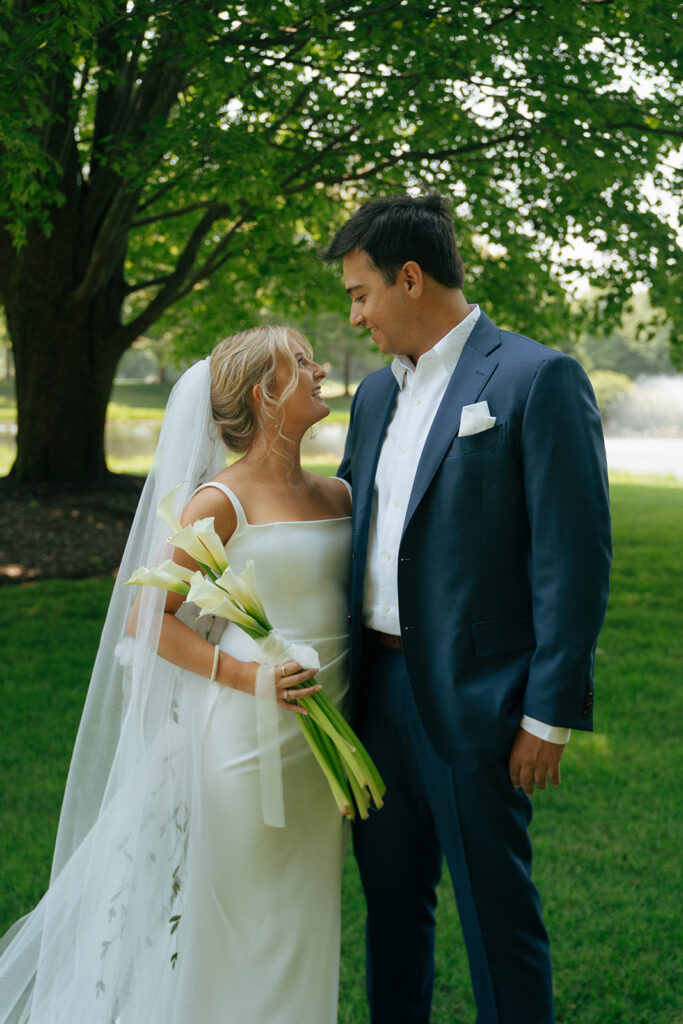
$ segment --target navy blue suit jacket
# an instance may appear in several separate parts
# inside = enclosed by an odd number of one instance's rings
[[[418,708],[431,743],[446,761],[495,759],[506,756],[523,713],[554,726],[592,729],[594,647],[606,612],[611,548],[607,474],[600,418],[589,381],[577,361],[519,335],[500,330],[482,313],[466,344],[439,407],[420,460],[407,512],[398,557],[399,610],[404,656]],[[362,651],[362,598],[376,465],[398,389],[389,366],[363,380],[352,401],[346,451],[338,473],[353,486],[354,518],[351,594],[351,673],[355,707],[363,678]],[[472,436],[458,437],[462,406],[487,400],[495,427]]]

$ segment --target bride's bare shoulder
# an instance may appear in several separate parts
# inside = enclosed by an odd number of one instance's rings
[[[237,515],[232,502],[229,497],[219,486],[204,486],[193,495],[185,507],[181,516],[181,522],[183,527],[200,519],[213,517],[215,530],[222,540],[226,541],[235,531],[237,524]],[[212,483],[226,483],[220,474]]]
[[[314,474],[309,475],[326,503],[334,514],[340,517],[351,515],[352,501],[350,489],[344,481],[337,477],[325,477]]]

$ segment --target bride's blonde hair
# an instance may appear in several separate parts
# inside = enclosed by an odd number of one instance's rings
[[[242,454],[249,449],[258,431],[274,426],[279,430],[282,422],[282,408],[296,387],[298,380],[298,364],[288,342],[290,338],[299,343],[310,358],[313,351],[305,336],[295,328],[273,325],[264,325],[241,331],[228,337],[216,345],[210,357],[211,401],[214,421],[226,446],[235,453]],[[278,399],[275,394],[278,361],[284,361],[290,370],[290,377]],[[261,403],[255,403],[252,392],[255,385],[260,386]]]

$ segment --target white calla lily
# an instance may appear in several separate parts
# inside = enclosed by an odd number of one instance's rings
[[[216,585],[226,592],[232,598],[252,617],[262,625],[267,631],[272,629],[259,595],[252,560],[250,560],[246,568],[241,574],[237,574],[228,566],[222,574],[216,581]]]
[[[192,578],[188,596],[188,600],[198,606],[202,613],[216,616],[234,622],[253,637],[259,637],[264,636],[266,632],[258,621],[240,608],[230,596],[213,582],[197,571]]]
[[[223,543],[215,530],[215,517],[200,519],[187,526],[183,527],[175,511],[175,496],[180,486],[179,485],[161,499],[158,505],[158,513],[163,522],[167,524],[172,532],[168,542],[184,551],[212,573],[218,575],[226,569],[228,564]]]
[[[171,560],[167,560],[152,570],[140,566],[126,583],[133,585],[143,585],[157,587],[184,595],[188,595],[192,571]]]
[[[162,498],[157,507],[159,516],[169,527],[173,533],[179,533],[182,529],[182,525],[175,511],[175,496],[182,484],[178,484],[176,487]]]
[[[196,537],[193,526],[189,525],[171,535],[168,539],[170,544],[181,549],[203,567],[213,572],[215,571],[208,552],[200,540]]]
[[[191,526],[197,538],[205,548],[211,561],[203,560],[209,567],[220,573],[226,570],[228,566],[224,545],[214,528],[215,520],[213,516],[196,521]]]

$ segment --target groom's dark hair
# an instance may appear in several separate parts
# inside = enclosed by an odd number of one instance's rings
[[[446,287],[462,289],[464,281],[464,266],[456,244],[449,204],[447,199],[434,191],[420,196],[399,195],[376,198],[366,203],[338,230],[329,246],[323,254],[323,259],[328,262],[341,258],[356,248],[365,252],[390,286],[394,284],[398,272],[407,261],[417,262],[424,273]]]

